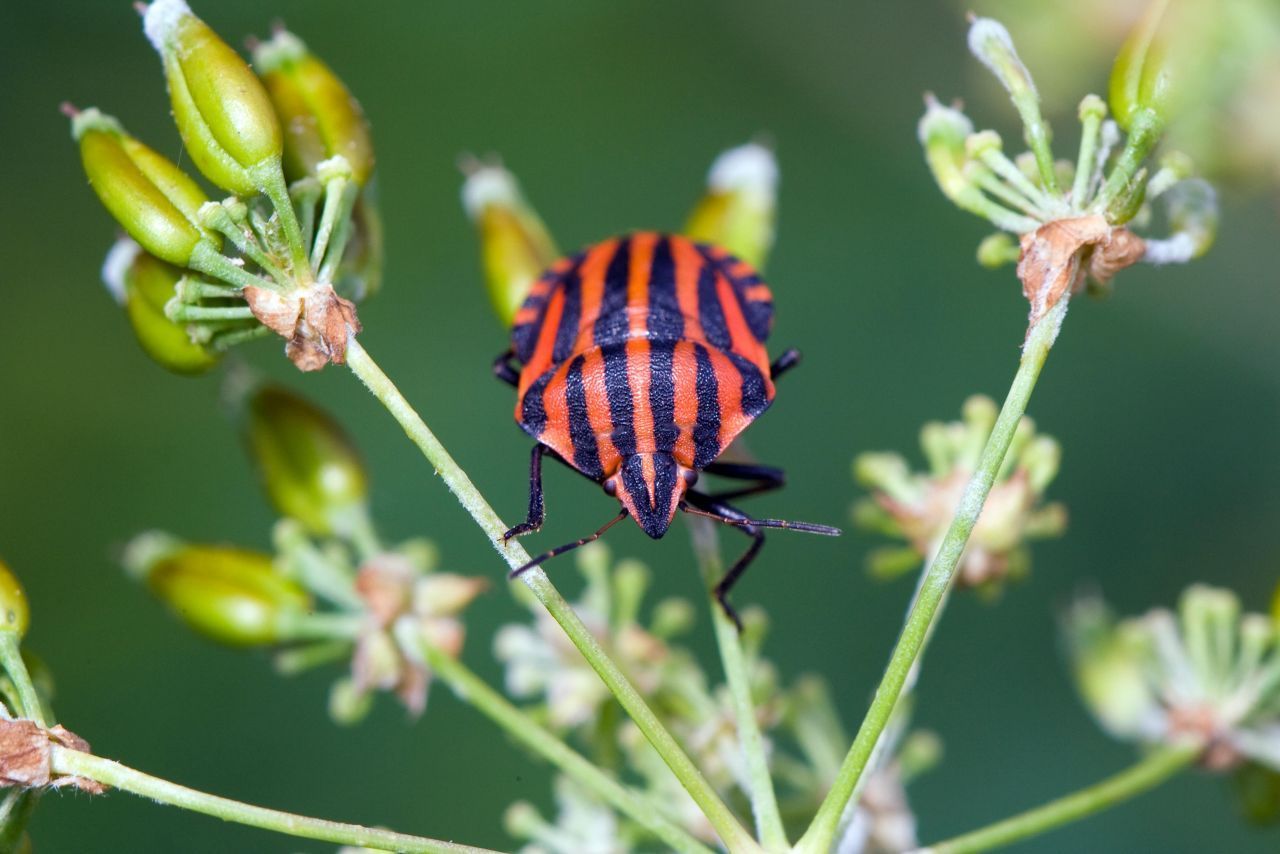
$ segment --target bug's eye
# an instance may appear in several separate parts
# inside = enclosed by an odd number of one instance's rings
[[[699,481],[699,471],[692,469],[685,469],[682,473],[682,477],[687,488],[688,487],[692,487]]]
[[[617,484],[616,479],[610,478],[603,483],[603,489],[606,494],[610,496],[616,496],[617,490]]]

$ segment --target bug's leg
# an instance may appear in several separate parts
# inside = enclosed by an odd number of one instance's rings
[[[750,524],[752,520],[744,513],[712,497],[690,492],[686,496],[687,501],[706,512],[700,514],[730,524],[752,538],[752,542],[744,554],[736,561],[715,586],[713,594],[717,601],[741,633],[743,627],[741,618],[728,600],[728,594],[758,554],[764,543],[764,535],[760,528]]]
[[[701,515],[740,529],[753,539],[753,543],[724,576],[714,589],[714,596],[741,630],[741,621],[727,599],[728,593],[739,580],[759,552],[764,542],[763,528],[787,529],[830,536],[840,536],[841,530],[832,527],[804,522],[774,519],[759,519],[751,517],[720,499],[691,490],[686,493],[682,509],[695,515]]]
[[[508,349],[498,356],[492,364],[493,373],[498,379],[514,387],[519,387],[519,370],[510,363],[514,355],[513,349]]]
[[[549,449],[539,442],[533,448],[530,461],[529,502],[526,520],[503,533],[504,544],[511,539],[538,530],[544,522],[545,511],[542,481],[542,457]]]
[[[770,367],[770,376],[772,380],[776,380],[785,373],[800,363],[802,356],[801,352],[795,348],[790,348],[782,353],[777,360],[774,361]]]
[[[756,483],[725,491],[707,493],[707,497],[718,500],[727,500],[762,493],[783,487],[785,483],[785,472],[779,468],[765,465],[724,462],[713,462],[702,470],[709,474],[730,479],[756,481]]]
[[[514,579],[528,570],[533,568],[554,557],[585,545],[598,539],[609,529],[628,515],[628,511],[624,507],[619,514],[589,536],[563,545],[542,554],[510,572],[508,577]]]

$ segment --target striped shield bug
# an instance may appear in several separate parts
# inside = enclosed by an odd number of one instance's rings
[[[534,284],[514,320],[511,348],[495,360],[494,373],[518,390],[515,420],[537,442],[531,456],[529,508],[526,520],[504,533],[504,541],[539,529],[545,517],[541,476],[542,458],[549,455],[596,482],[621,504],[620,513],[593,534],[542,554],[511,573],[515,576],[550,558],[593,541],[628,515],[652,538],[662,538],[678,510],[713,519],[747,533],[753,542],[714,589],[726,613],[741,625],[726,596],[762,548],[765,528],[780,528],[832,536],[841,532],[829,526],[749,516],[727,502],[783,486],[781,469],[716,460],[735,437],[769,406],[775,395],[774,380],[798,362],[799,352],[790,349],[771,364],[764,346],[773,318],[772,295],[752,267],[720,248],[676,235],[641,232],[600,242],[551,266]],[[746,483],[722,492],[696,489],[701,472]]]

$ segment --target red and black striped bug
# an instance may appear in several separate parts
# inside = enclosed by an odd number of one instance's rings
[[[727,501],[783,486],[784,473],[778,468],[716,461],[731,441],[772,403],[775,379],[799,361],[794,349],[770,364],[764,345],[773,320],[772,295],[751,266],[719,248],[675,235],[643,232],[601,242],[553,265],[535,283],[513,322],[512,347],[494,362],[495,375],[518,389],[515,420],[537,443],[532,451],[528,519],[504,533],[504,541],[539,529],[545,517],[540,463],[548,454],[596,482],[622,505],[618,515],[590,536],[549,551],[512,572],[514,576],[550,558],[594,540],[629,514],[652,539],[664,536],[677,509],[711,518],[746,532],[754,541],[718,584],[714,593],[728,615],[739,621],[726,596],[762,547],[764,527],[838,536],[839,529],[802,522],[753,518]],[[720,492],[702,492],[693,488],[701,472],[752,483]]]

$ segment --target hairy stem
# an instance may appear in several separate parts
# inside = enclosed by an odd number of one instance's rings
[[[1153,788],[1189,766],[1202,751],[1202,745],[1163,746],[1149,754],[1135,765],[1098,783],[1034,809],[923,849],[931,854],[964,854],[995,849],[1048,831],[1107,809]]]
[[[435,675],[451,687],[455,695],[488,717],[512,737],[609,804],[647,829],[673,850],[687,854],[710,854],[709,849],[665,816],[657,804],[622,784],[578,753],[519,709],[458,660],[426,643],[420,645],[424,660]]]
[[[157,802],[237,823],[298,837],[340,844],[415,854],[481,854],[490,850],[404,834],[387,830],[306,817],[247,804],[194,790],[150,775],[98,756],[55,745],[52,750],[51,766],[54,773],[92,779],[114,788],[152,799]]]
[[[694,800],[730,851],[756,851],[759,847],[627,679],[540,568],[535,567],[521,574],[520,579],[528,586],[630,716]],[[508,529],[469,478],[440,443],[431,430],[352,334],[348,337],[347,365],[404,429],[466,511],[474,519],[509,566],[514,569],[526,564],[531,558],[518,541],[503,542],[502,534]]]
[[[749,791],[758,837],[767,850],[784,850],[789,848],[765,751],[764,740],[759,727],[751,694],[748,667],[737,628],[714,597],[709,595],[710,611],[725,676],[733,700],[740,745],[744,755],[748,775]],[[711,520],[690,517],[688,521],[692,535],[694,550],[704,578],[710,589],[723,574],[717,530]]]
[[[1069,298],[1064,296],[1029,332],[1018,369],[992,431],[981,454],[977,468],[968,483],[939,550],[925,572],[916,601],[912,607],[876,693],[833,786],[796,849],[803,852],[826,852],[835,836],[842,815],[901,694],[913,666],[929,636],[931,626],[940,609],[970,535],[980,515],[1067,310]]]

